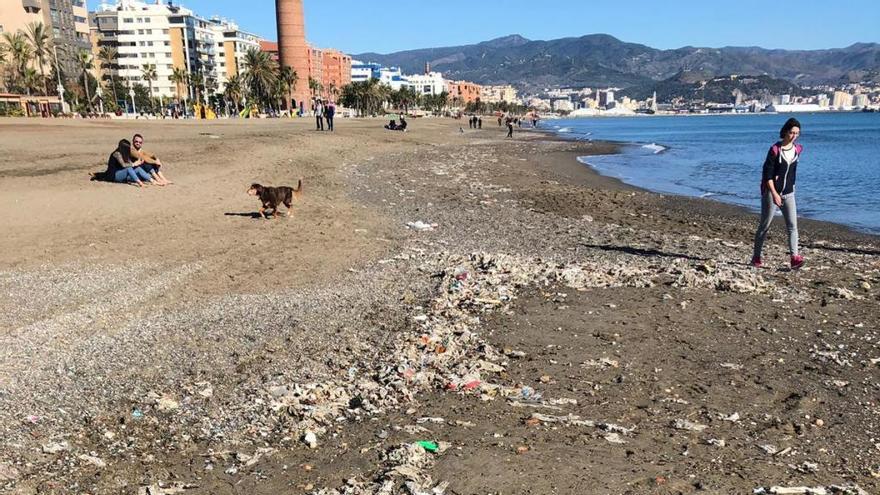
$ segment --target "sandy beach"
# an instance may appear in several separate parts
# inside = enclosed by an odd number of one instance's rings
[[[880,240],[836,225],[804,220],[800,227],[806,268],[790,272],[781,219],[773,227],[762,270],[748,267],[757,215],[721,203],[648,193],[596,174],[574,158],[615,151],[613,143],[560,142],[538,132],[519,132],[512,141],[496,126],[458,133],[464,121],[414,118],[407,133],[384,131],[382,120],[339,120],[336,133],[315,132],[311,120],[215,121],[55,121],[0,119],[0,486],[0,494],[270,494],[283,493],[612,494],[751,493],[763,487],[821,487],[829,493],[880,493],[880,317]],[[137,132],[164,162],[174,186],[141,188],[89,181],[87,173],[102,170],[116,142]],[[293,185],[302,176],[305,193],[289,218],[260,220],[258,201],[245,193],[250,184]]]

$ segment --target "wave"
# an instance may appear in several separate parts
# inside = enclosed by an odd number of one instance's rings
[[[572,131],[573,130],[569,127],[563,127],[565,128],[560,128],[556,131],[561,134],[571,133]]]
[[[653,150],[655,154],[659,154],[667,150],[668,148],[664,146],[656,144],[657,143],[650,143],[652,144],[647,144],[642,146],[643,149]]]

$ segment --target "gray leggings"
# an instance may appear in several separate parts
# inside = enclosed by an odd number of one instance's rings
[[[762,195],[762,209],[760,222],[755,236],[754,247],[754,257],[760,257],[761,255],[763,244],[770,229],[773,218],[779,208],[773,202],[772,194],[768,191]],[[798,255],[798,242],[797,211],[795,197],[795,192],[782,196],[783,203],[781,209],[787,228],[789,235],[789,251],[792,256]]]

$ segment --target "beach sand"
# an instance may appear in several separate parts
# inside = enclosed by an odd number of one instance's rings
[[[614,144],[559,142],[534,131],[506,141],[501,127],[458,133],[461,121],[413,119],[410,133],[387,132],[378,120],[339,120],[336,134],[313,132],[310,121],[45,121],[0,119],[0,431],[0,494],[243,493],[370,493],[388,487],[445,488],[447,493],[750,493],[759,486],[857,486],[869,493],[880,491],[878,449],[880,241],[833,224],[803,221],[800,232],[808,265],[799,272],[788,271],[781,220],[773,227],[762,271],[748,267],[756,215],[724,204],[644,192],[591,172],[574,158],[615,151]],[[161,157],[174,186],[144,188],[88,181],[88,172],[102,170],[116,142],[136,132],[146,135],[145,147]],[[258,201],[244,193],[252,182],[291,186],[302,176],[305,194],[290,218],[258,219]],[[435,455],[408,446],[417,440],[446,442]],[[437,227],[420,231],[406,225],[419,220]]]

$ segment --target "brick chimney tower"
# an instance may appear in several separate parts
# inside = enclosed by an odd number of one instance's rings
[[[291,67],[299,76],[293,96],[297,103],[303,102],[304,109],[308,111],[311,107],[309,84],[310,71],[308,45],[306,44],[303,0],[276,0],[276,12],[279,54],[279,62],[282,67]]]

